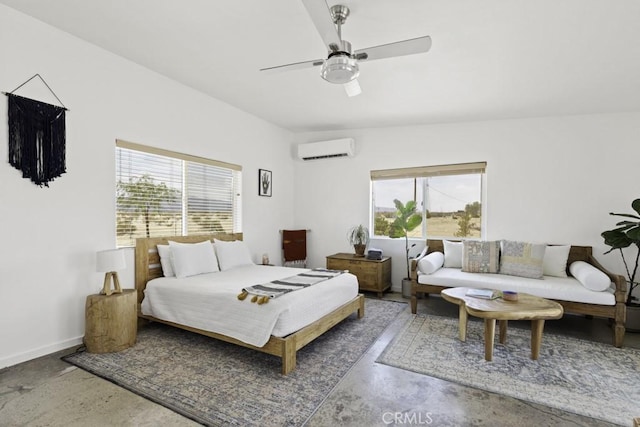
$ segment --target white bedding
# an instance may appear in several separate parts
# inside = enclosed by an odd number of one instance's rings
[[[268,303],[259,305],[248,300],[241,301],[236,298],[243,287],[259,284],[295,275],[310,270],[272,266],[250,265],[219,272],[199,275],[181,279],[174,277],[155,278],[147,283],[141,308],[143,313],[160,319],[232,337],[251,345],[261,347],[266,344],[271,335],[282,337],[290,334],[304,327],[356,297],[358,292],[358,280],[353,274],[347,273],[298,291],[292,292],[277,298],[270,299]]]

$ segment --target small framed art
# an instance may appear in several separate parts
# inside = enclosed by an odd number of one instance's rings
[[[259,169],[259,196],[263,196],[270,197],[272,196],[272,172],[268,170],[263,169]]]

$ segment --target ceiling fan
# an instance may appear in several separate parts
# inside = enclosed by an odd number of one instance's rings
[[[302,0],[304,5],[321,37],[328,49],[328,59],[317,59],[261,69],[260,71],[285,71],[320,66],[320,73],[322,78],[331,83],[343,85],[348,96],[354,96],[361,93],[361,89],[357,79],[359,72],[359,62],[427,52],[431,46],[431,38],[427,36],[352,51],[351,43],[342,39],[342,27],[350,13],[349,7],[342,5],[327,6],[326,0]]]

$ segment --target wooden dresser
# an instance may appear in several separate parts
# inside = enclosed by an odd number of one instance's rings
[[[383,293],[391,287],[391,257],[384,257],[380,260],[370,260],[365,257],[359,257],[354,254],[346,253],[338,253],[326,257],[326,266],[328,269],[347,270],[358,278],[359,285],[359,289],[363,291],[368,291],[377,292],[378,297],[382,297]]]

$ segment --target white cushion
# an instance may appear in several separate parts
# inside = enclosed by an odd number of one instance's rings
[[[543,261],[543,274],[546,276],[563,277],[567,277],[566,270],[568,257],[570,250],[570,245],[548,245],[545,251]]]
[[[425,246],[419,255],[415,258],[416,262],[423,258],[423,257],[427,255],[428,247],[429,246]]]
[[[602,292],[595,292],[587,289],[574,277],[561,278],[546,276],[541,279],[536,279],[489,273],[471,273],[463,272],[457,268],[441,268],[430,275],[422,274],[418,276],[418,283],[438,286],[455,287],[486,288],[501,290],[508,290],[535,295],[543,298],[592,304],[599,304],[611,306],[616,305],[615,296],[612,289],[608,289]]]
[[[221,271],[224,271],[235,267],[254,264],[252,260],[250,252],[245,242],[239,240],[230,242],[228,241],[222,241],[215,239],[215,247]]]
[[[443,240],[444,250],[444,267],[451,268],[462,268],[462,260],[463,242],[454,242],[446,240]]]
[[[417,264],[418,271],[423,274],[432,274],[443,266],[444,262],[444,254],[440,252],[433,252],[425,256],[420,259]]]
[[[165,277],[175,277],[175,273],[173,267],[173,263],[171,257],[170,247],[167,243],[167,245],[157,245],[157,248],[160,259],[163,275]]]
[[[182,278],[200,274],[215,272],[219,271],[216,255],[210,241],[208,240],[198,243],[180,243],[169,240],[169,244],[173,266],[176,277]]]
[[[570,266],[570,273],[586,288],[590,290],[600,292],[609,289],[611,282],[608,276],[600,270],[593,266],[583,261],[575,261]]]

